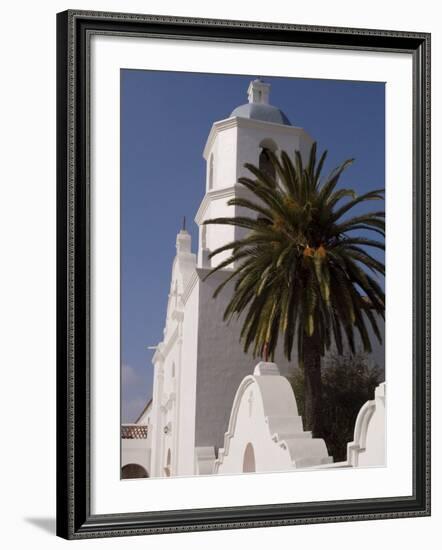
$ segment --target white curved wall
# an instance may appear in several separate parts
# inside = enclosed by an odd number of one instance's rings
[[[253,374],[243,379],[235,396],[228,428],[224,440],[224,448],[220,449],[218,459],[215,463],[215,473],[223,474],[238,473],[245,471],[263,472],[268,471],[284,471],[296,468],[312,467],[330,463],[332,459],[328,454],[324,441],[320,439],[313,439],[311,432],[304,432],[301,418],[298,413],[295,397],[290,384],[285,377],[281,376],[275,363],[261,362],[256,366]]]
[[[355,423],[354,438],[353,442],[349,443],[347,449],[347,460],[350,465],[355,467],[380,466],[385,465],[385,409],[386,385],[384,381],[375,389],[375,399],[371,401],[367,401],[360,410]]]

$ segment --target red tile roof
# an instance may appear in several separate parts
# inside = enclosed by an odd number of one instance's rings
[[[121,439],[146,439],[148,430],[146,425],[139,425],[133,424],[127,425],[121,425]]]

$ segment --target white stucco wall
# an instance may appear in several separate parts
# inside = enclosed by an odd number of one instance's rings
[[[197,376],[198,330],[198,320],[199,294],[195,278],[185,294],[185,314],[183,319],[182,336],[182,345],[180,367],[178,376],[179,392],[178,414],[179,416],[177,448],[178,459],[176,469],[177,475],[193,475],[195,464],[194,459],[195,437],[196,380]]]
[[[233,186],[237,179],[237,158],[238,136],[238,130],[237,126],[233,121],[231,123],[227,120],[214,123],[212,131],[215,130],[215,136],[213,142],[207,149],[204,154],[208,165],[211,154],[214,158],[213,183],[212,190],[218,190]],[[208,180],[206,183],[206,190],[209,190]]]
[[[231,217],[235,216],[236,210],[234,206],[228,206],[228,201],[236,195],[233,189],[225,191],[225,193],[213,192],[209,194],[210,201],[204,216],[204,220],[222,217]],[[233,226],[216,224],[217,225],[210,225],[205,226],[206,236],[206,245],[209,250],[212,251],[230,242],[236,240],[237,229]],[[219,265],[223,261],[229,257],[231,253],[229,250],[218,255],[211,259],[208,265],[213,266]]]
[[[136,464],[142,466],[150,476],[151,471],[150,466],[150,451],[147,447],[147,439],[122,439],[121,458],[121,467],[130,464]]]

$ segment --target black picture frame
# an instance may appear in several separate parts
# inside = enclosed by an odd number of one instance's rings
[[[68,539],[166,533],[183,531],[225,529],[423,516],[430,515],[430,35],[425,33],[326,27],[254,22],[215,20],[70,10],[57,14],[57,346],[57,535]],[[244,506],[238,507],[92,515],[90,507],[90,356],[89,223],[90,219],[89,194],[88,61],[90,36],[99,34],[163,37],[167,39],[217,41],[406,53],[413,57],[413,233],[414,237],[413,270],[414,353],[413,358],[413,496],[371,499]]]

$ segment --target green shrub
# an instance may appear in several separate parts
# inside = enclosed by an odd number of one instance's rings
[[[376,387],[384,378],[382,370],[364,353],[359,353],[354,355],[348,354],[344,355],[330,354],[325,358],[322,368],[322,397],[323,437],[326,443],[329,454],[333,457],[335,462],[346,460],[347,443],[353,440],[354,427],[357,415],[361,407],[366,401],[374,399],[374,391]],[[299,414],[303,416],[304,404],[304,378],[302,369],[297,369],[290,379],[297,402]]]

